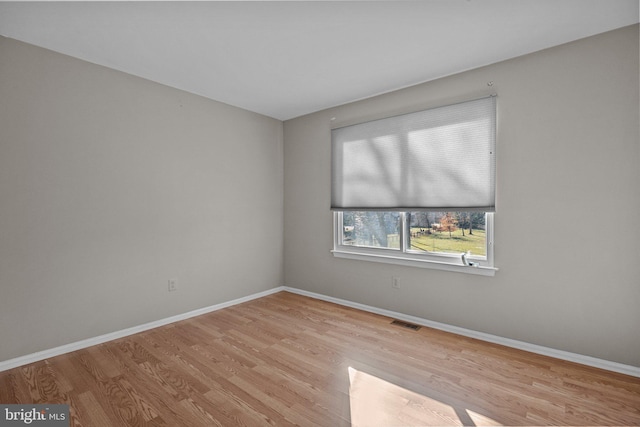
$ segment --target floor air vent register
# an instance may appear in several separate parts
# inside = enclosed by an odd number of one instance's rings
[[[409,329],[416,330],[416,331],[420,329],[422,327],[421,326],[414,324],[406,322],[399,320],[393,320],[391,323],[391,324],[403,327]]]

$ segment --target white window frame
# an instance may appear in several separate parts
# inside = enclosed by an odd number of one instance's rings
[[[400,243],[400,249],[383,248],[343,245],[343,232],[342,211],[333,211],[334,247],[332,251],[334,257],[393,264],[422,268],[426,268],[489,276],[494,276],[498,269],[494,267],[494,232],[494,213],[487,212],[485,221],[486,243],[486,257],[471,255],[468,259],[473,265],[464,265],[460,254],[456,254],[436,252],[420,252],[407,249],[407,242],[406,235],[408,226],[405,212],[401,212]]]

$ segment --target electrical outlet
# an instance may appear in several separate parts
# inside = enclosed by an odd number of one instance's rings
[[[177,279],[169,279],[168,282],[168,291],[171,292],[176,291],[177,289]]]
[[[400,288],[400,278],[398,277],[392,277],[391,288],[399,290]]]

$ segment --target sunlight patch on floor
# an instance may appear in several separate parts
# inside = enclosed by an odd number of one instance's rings
[[[381,427],[417,425],[424,426],[447,426],[480,425],[497,426],[501,424],[487,417],[464,408],[455,408],[447,404],[401,387],[364,372],[348,367],[350,383],[350,406],[352,427]]]

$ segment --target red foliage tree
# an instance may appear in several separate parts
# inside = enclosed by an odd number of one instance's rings
[[[447,213],[441,217],[439,221],[440,221],[440,229],[444,231],[448,231],[449,233],[450,239],[452,236],[452,232],[457,230],[457,221],[453,216],[451,213]]]

